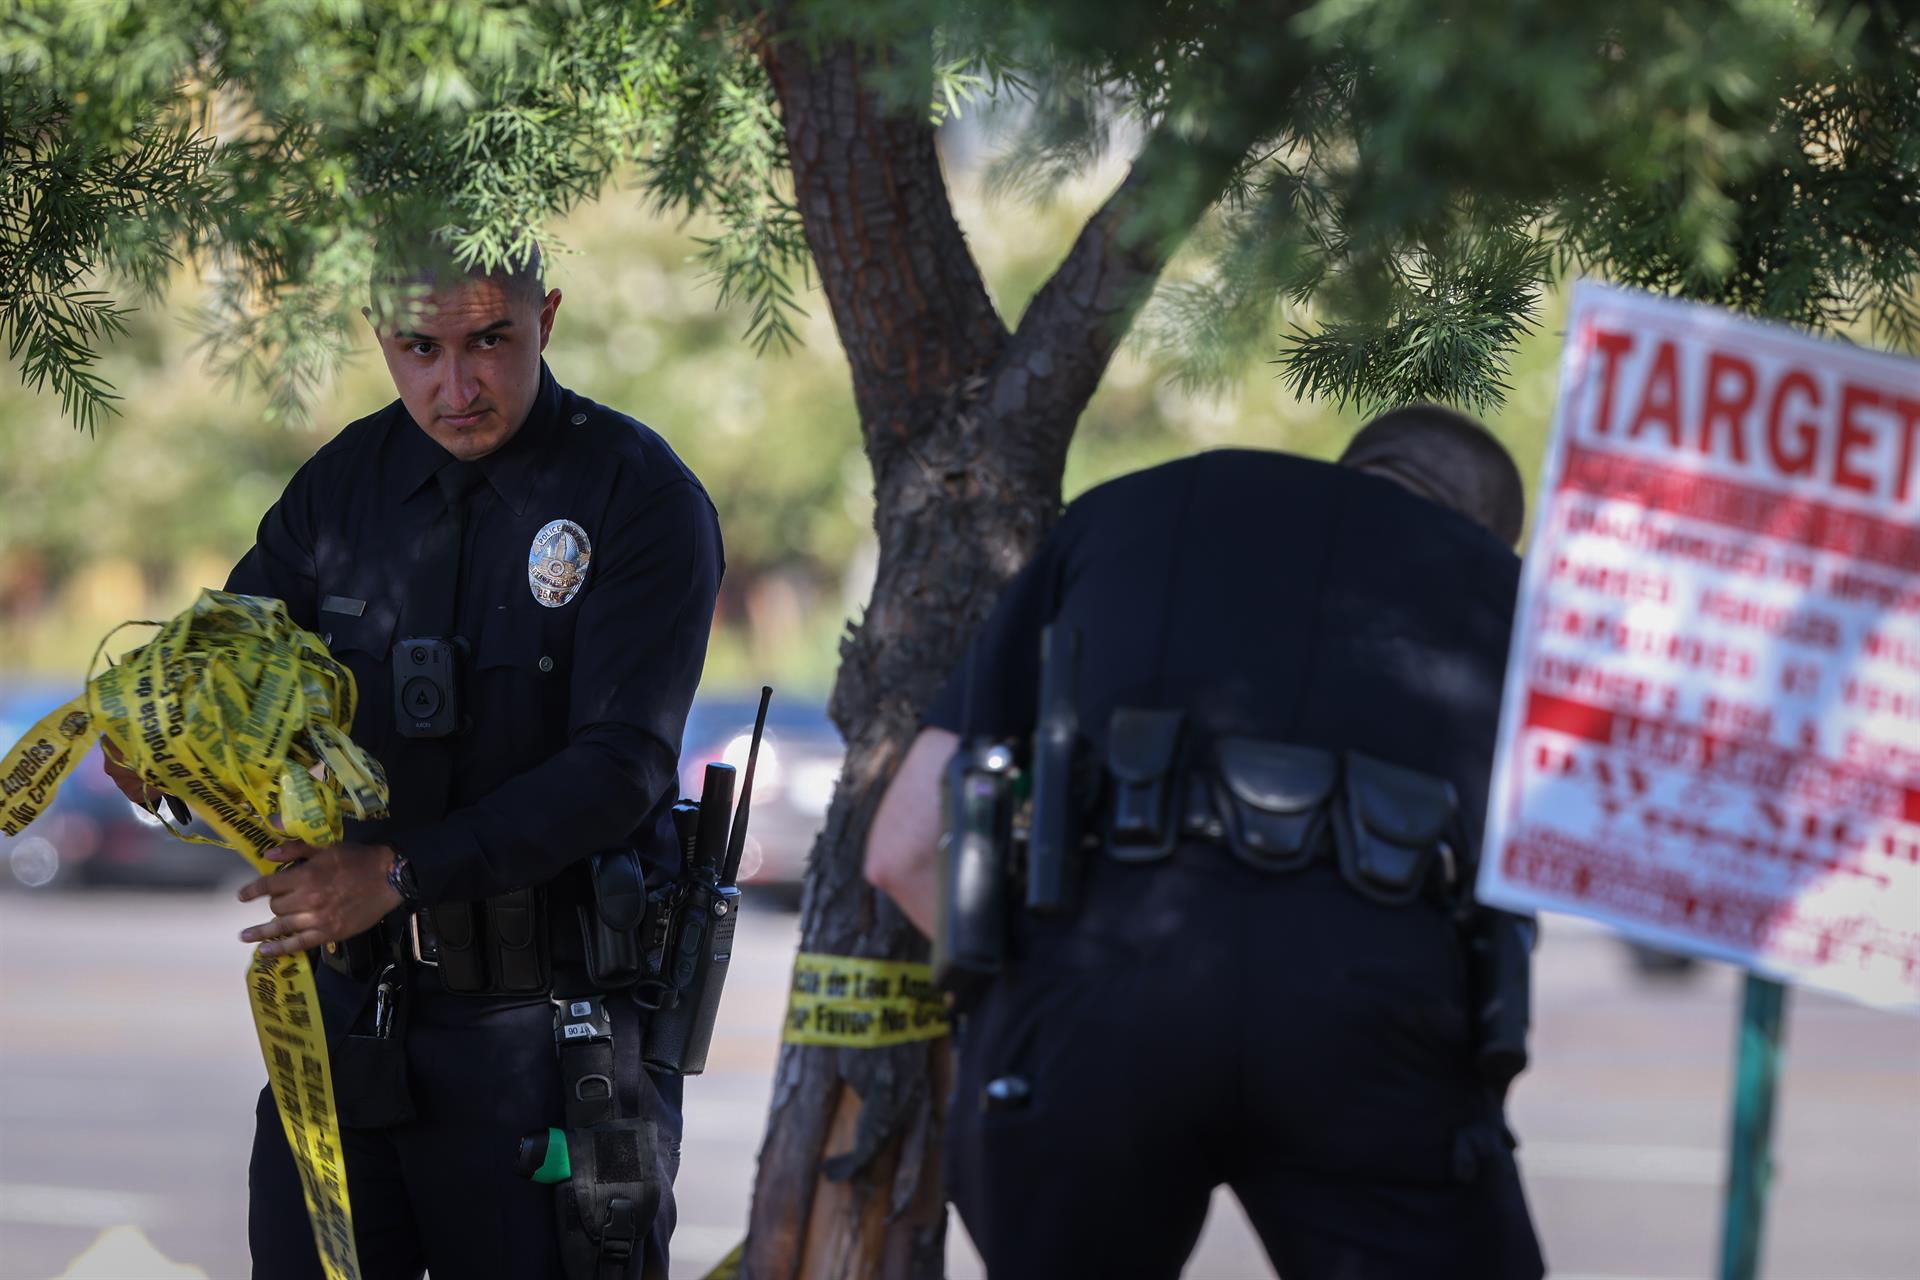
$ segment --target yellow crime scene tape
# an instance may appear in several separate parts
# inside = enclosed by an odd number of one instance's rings
[[[315,636],[293,625],[280,601],[204,590],[192,606],[168,622],[123,624],[160,627],[156,637],[102,672],[97,668],[111,633],[96,652],[84,693],[45,716],[0,761],[0,831],[15,836],[46,809],[63,778],[83,759],[97,734],[110,741],[147,783],[185,800],[215,835],[209,839],[166,824],[181,839],[233,848],[263,875],[280,869],[263,854],[290,839],[322,846],[340,841],[343,816],[383,817],[388,795],[385,773],[349,737],[357,696],[354,679]],[[247,986],[265,1063],[298,1173],[327,1280],[357,1280],[360,1276],[326,1044],[311,968],[305,953],[270,958],[256,951]]]
[[[878,1048],[948,1035],[950,1028],[944,1000],[932,981],[931,967],[924,963],[883,960],[800,952],[796,956],[782,1040],[794,1044]]]
[[[880,1048],[946,1036],[951,1030],[944,998],[933,983],[931,966],[925,963],[860,958],[802,951],[796,954],[782,1039],[791,1044],[853,1048]],[[744,1241],[707,1273],[703,1280],[735,1280],[744,1262]]]

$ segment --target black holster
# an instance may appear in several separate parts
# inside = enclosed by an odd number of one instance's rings
[[[612,1120],[584,1130],[570,1129],[565,1133],[573,1175],[555,1188],[562,1262],[568,1280],[641,1280],[645,1248],[662,1196],[655,1125],[649,1120]]]
[[[556,998],[555,1036],[564,1098],[570,1177],[554,1186],[562,1262],[568,1280],[642,1280],[644,1248],[665,1190],[656,1125],[650,1120],[621,1118],[615,1072],[616,1054],[610,1013],[602,996],[588,995],[576,998]],[[622,1016],[639,1016],[631,1002],[621,1001]]]

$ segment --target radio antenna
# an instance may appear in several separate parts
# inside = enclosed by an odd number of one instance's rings
[[[771,687],[763,685],[739,796],[733,820],[730,838],[720,880],[721,885],[735,884],[744,851],[757,758],[762,739],[772,691]]]

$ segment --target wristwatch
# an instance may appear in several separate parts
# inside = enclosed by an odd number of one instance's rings
[[[386,877],[387,882],[401,897],[405,906],[410,909],[416,909],[420,906],[419,893],[412,865],[405,855],[395,853]]]

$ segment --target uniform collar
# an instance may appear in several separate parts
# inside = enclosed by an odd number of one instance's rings
[[[547,441],[558,418],[563,392],[543,359],[539,389],[527,419],[505,446],[477,462],[479,468],[498,497],[517,515],[524,514]],[[454,458],[430,436],[396,403],[403,426],[396,434],[392,472],[397,500],[406,501],[423,489],[440,469]]]

